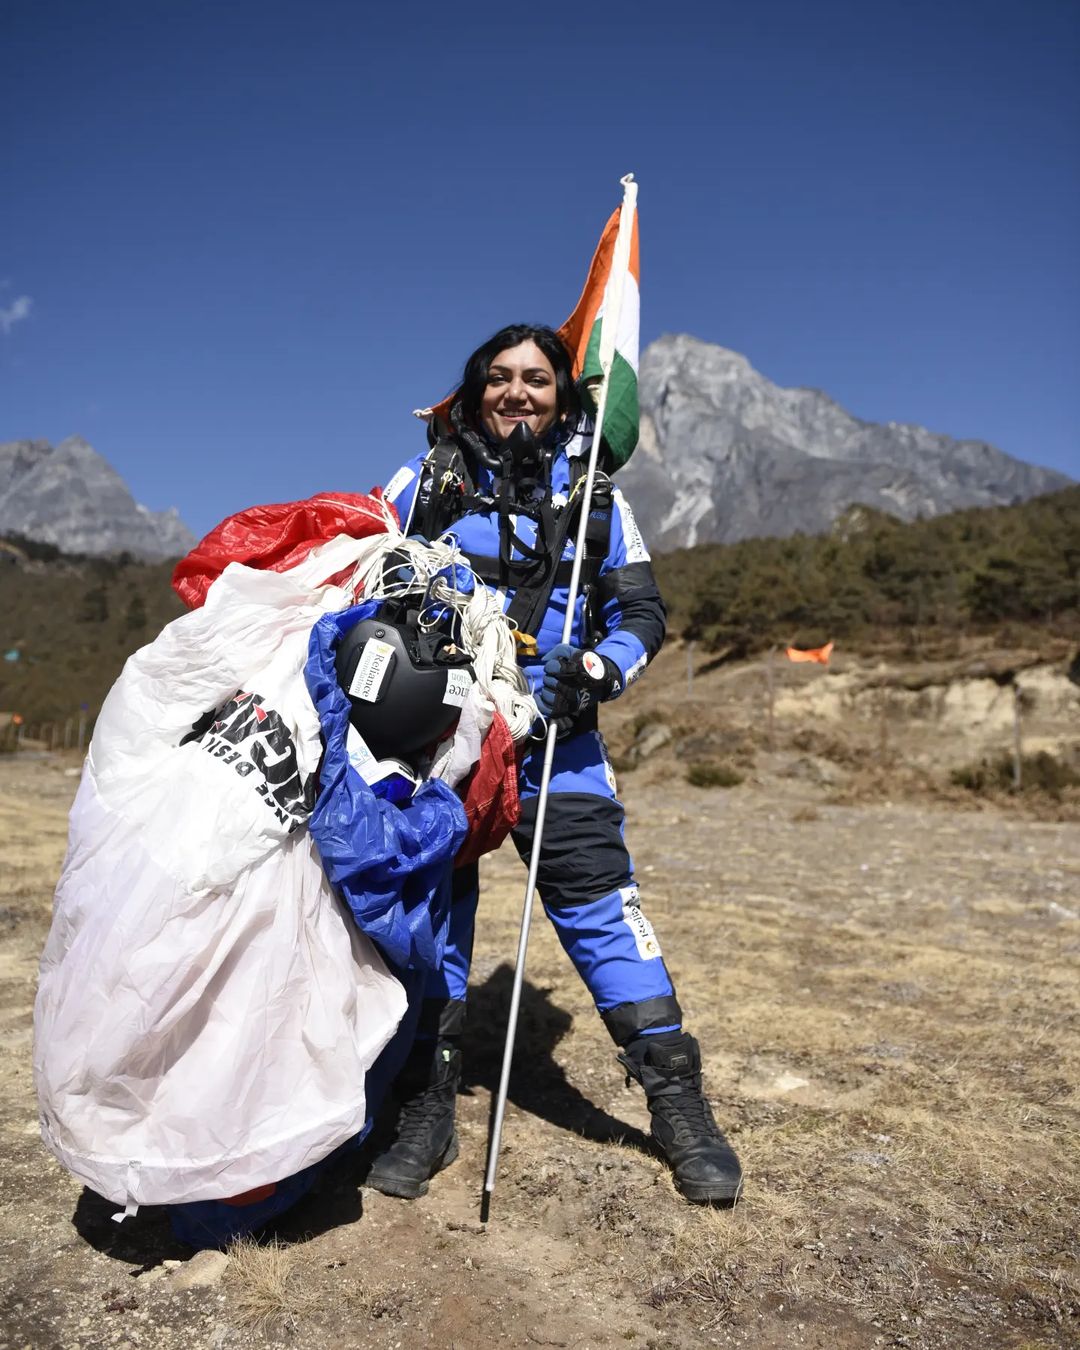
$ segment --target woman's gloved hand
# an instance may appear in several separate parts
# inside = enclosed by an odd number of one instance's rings
[[[590,701],[603,702],[621,689],[621,678],[615,664],[595,651],[575,647],[569,644],[560,644],[551,649],[545,660],[543,679],[536,696],[538,709],[545,718],[558,724],[560,733],[565,733],[573,719],[581,713]]]

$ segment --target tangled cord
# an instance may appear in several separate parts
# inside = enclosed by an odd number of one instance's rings
[[[388,533],[373,536],[352,569],[347,588],[366,599],[416,599],[420,626],[431,628],[444,621],[447,609],[457,615],[457,639],[471,659],[479,686],[506,722],[515,743],[526,738],[537,717],[537,709],[515,655],[514,626],[505,615],[495,593],[480,581],[453,539],[429,543],[402,535],[388,518]]]

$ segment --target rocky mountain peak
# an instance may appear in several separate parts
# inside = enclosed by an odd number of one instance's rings
[[[971,506],[1007,504],[1069,485],[1067,476],[1018,461],[982,441],[953,439],[910,424],[876,424],[854,417],[821,390],[777,387],[737,352],[685,335],[665,335],[644,350],[640,364],[641,438],[639,451],[619,476],[651,546],[661,550],[707,542],[825,530],[849,506],[857,502],[907,520]]]
[[[72,435],[54,448],[44,440],[23,440],[0,444],[0,532],[14,533],[51,543],[66,551],[93,554],[127,552],[146,559],[174,557],[184,553],[197,541],[174,509],[156,513],[136,502],[120,475],[84,438]]]

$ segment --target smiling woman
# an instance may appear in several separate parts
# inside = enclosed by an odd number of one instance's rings
[[[558,410],[554,371],[550,362],[534,342],[526,341],[518,346],[499,353],[489,368],[487,382],[481,402],[481,421],[485,430],[497,440],[504,441],[517,424],[526,423],[538,439],[544,436],[554,421]]]
[[[499,331],[471,355],[465,366],[460,393],[461,413],[466,424],[485,433],[495,445],[502,443],[518,423],[527,424],[537,440],[543,440],[558,422],[558,430],[573,432],[581,416],[582,407],[566,348],[550,328],[533,325],[511,325]]]
[[[570,582],[594,425],[584,414],[570,352],[551,328],[516,324],[502,329],[468,358],[459,392],[431,416],[429,453],[415,457],[385,488],[406,527],[432,539],[452,534],[477,579],[492,587],[517,630],[518,661],[541,714],[519,768],[520,817],[512,838],[526,865],[538,850],[537,889],[563,946],[586,984],[628,1071],[647,1091],[655,1139],[672,1164],[677,1186],[688,1199],[703,1203],[731,1201],[742,1186],[738,1160],[717,1127],[702,1091],[699,1043],[683,1029],[681,1010],[655,933],[641,908],[633,867],[623,839],[624,813],[597,719],[597,704],[619,696],[658,651],[665,635],[665,610],[631,508],[608,475],[615,461],[604,442],[585,526],[580,590],[571,607]],[[468,978],[478,903],[478,870],[475,861],[455,868],[449,931],[442,963],[425,977],[419,1031],[395,1090],[398,1110],[388,1118],[366,1180],[382,1192],[410,1199],[426,1193],[430,1178],[458,1156],[454,1119]],[[547,728],[557,727],[545,823],[538,837],[536,827]]]

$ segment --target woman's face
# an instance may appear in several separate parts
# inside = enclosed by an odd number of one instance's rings
[[[548,359],[532,340],[527,340],[517,346],[503,350],[492,359],[484,392],[481,400],[480,419],[485,431],[497,443],[506,439],[518,424],[525,422],[539,440],[555,422],[558,413],[555,371]]]

